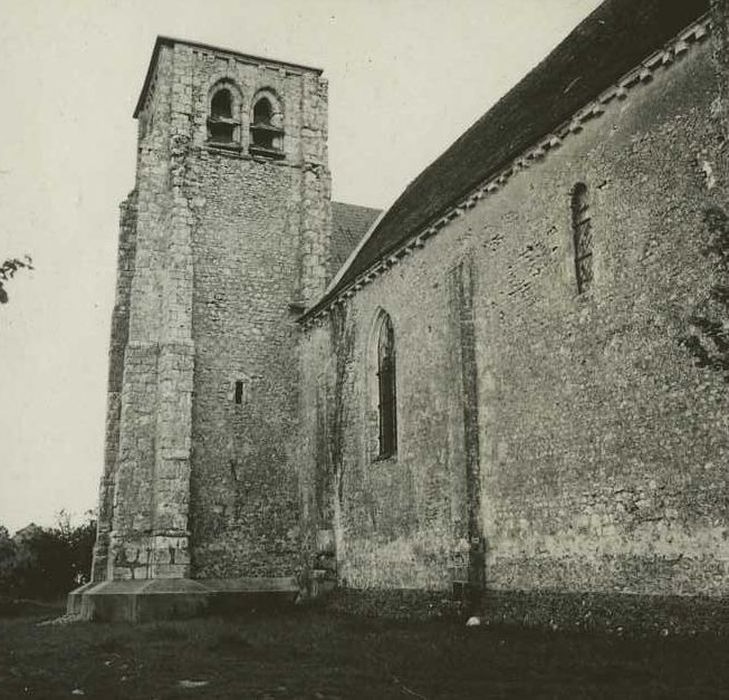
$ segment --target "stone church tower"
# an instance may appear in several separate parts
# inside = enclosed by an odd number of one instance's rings
[[[93,581],[261,578],[292,576],[299,558],[299,502],[293,456],[298,382],[298,314],[325,290],[330,238],[330,177],[327,161],[327,85],[320,70],[159,37],[134,116],[138,121],[138,150],[135,188],[121,207],[118,278],[111,339],[105,469],[101,484],[98,538],[94,553]]]

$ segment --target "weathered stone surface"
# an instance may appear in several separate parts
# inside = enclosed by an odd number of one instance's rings
[[[99,531],[95,552],[94,581],[292,575],[298,568],[299,503],[295,468],[291,461],[296,421],[298,376],[297,351],[299,332],[293,311],[322,294],[326,282],[330,231],[330,188],[326,148],[327,84],[315,69],[284,69],[274,62],[253,62],[179,42],[162,41],[157,48],[138,112],[139,146],[135,190],[122,207],[117,294],[111,342],[106,464],[101,485]],[[281,152],[270,157],[251,150],[249,125],[255,101],[261,93],[280,103],[275,122],[282,129]],[[235,143],[213,144],[208,131],[211,97],[220,85],[234,92]]]
[[[392,250],[339,296],[297,324],[298,312],[321,299],[331,270],[330,187],[326,148],[326,84],[318,72],[173,41],[161,42],[139,112],[139,154],[136,187],[122,208],[118,280],[110,356],[107,444],[93,578],[105,588],[83,590],[69,603],[75,611],[82,600],[197,582],[227,596],[242,577],[295,580],[309,596],[343,583],[341,598],[378,602],[385,590],[404,615],[421,601],[440,611],[453,591],[462,604],[492,606],[485,619],[509,621],[523,609],[503,596],[516,589],[541,621],[552,604],[572,616],[574,604],[550,598],[565,590],[590,599],[588,612],[608,606],[613,596],[726,596],[729,552],[725,473],[729,455],[729,358],[720,359],[727,320],[721,301],[729,283],[729,203],[727,199],[726,8],[717,0],[711,40],[695,32],[688,46],[659,58],[549,139],[550,146],[521,156],[505,171],[442,215],[402,250]],[[378,328],[385,312],[394,324],[397,410],[397,454],[379,448]],[[276,153],[251,145],[250,114],[261,93],[276,102]],[[210,99],[220,85],[232,92],[231,143],[213,143],[209,137]],[[182,608],[196,610],[207,593],[192,588]]]
[[[353,588],[448,589],[452,581],[473,581],[474,548],[483,547],[486,587],[496,590],[543,589],[650,594],[726,595],[727,524],[724,474],[729,455],[728,400],[723,373],[698,365],[687,344],[698,309],[721,280],[717,264],[707,253],[713,220],[725,221],[727,173],[715,116],[718,80],[711,42],[703,42],[621,100],[607,102],[599,119],[589,120],[553,154],[513,174],[500,189],[454,214],[441,231],[329,310],[327,319],[308,328],[302,354],[301,464],[312,529],[334,522],[339,577]],[[371,327],[381,308],[391,315],[397,343],[398,458],[378,462],[373,448]],[[577,293],[570,200],[575,183],[587,184],[592,227],[594,279],[588,292]],[[467,264],[472,301],[451,290]],[[475,487],[481,499],[477,523],[467,524]],[[468,352],[469,313],[473,318],[474,354]],[[331,437],[342,447],[339,459],[331,459]],[[476,380],[475,401],[464,381]],[[331,405],[342,400],[344,415]],[[477,417],[475,435],[467,423]]]
[[[227,613],[239,611],[246,611],[264,606],[291,606],[298,596],[300,588],[294,578],[279,577],[266,579],[256,578],[242,578],[219,580],[209,579],[200,581],[183,578],[154,578],[139,580],[92,582],[83,586],[69,594],[67,612],[88,621],[108,621],[143,622],[151,620],[193,617],[208,613]]]

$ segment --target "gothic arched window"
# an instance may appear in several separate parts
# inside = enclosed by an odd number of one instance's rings
[[[250,126],[251,140],[251,150],[254,154],[272,157],[283,157],[283,142],[282,113],[278,101],[269,89],[263,94],[259,94],[258,98],[254,100]]]
[[[236,145],[239,139],[238,133],[239,121],[236,117],[238,112],[238,96],[227,86],[218,86],[212,93],[210,100],[210,108],[207,122],[208,126],[208,138],[209,142],[216,145],[232,147]]]
[[[580,294],[588,290],[591,286],[593,278],[593,241],[588,196],[588,189],[586,185],[580,182],[573,188],[571,201],[573,240],[577,289]]]
[[[378,403],[379,443],[379,458],[383,459],[394,455],[397,450],[397,405],[396,388],[396,353],[393,327],[389,315],[382,313],[377,341],[377,369]]]

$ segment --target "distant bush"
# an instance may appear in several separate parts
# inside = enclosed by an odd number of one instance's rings
[[[89,511],[83,524],[71,526],[68,514],[63,511],[58,516],[56,527],[44,528],[32,524],[19,531],[11,538],[6,527],[0,526],[0,596],[47,600],[59,597],[89,580],[91,566],[92,548],[95,540],[96,524]]]

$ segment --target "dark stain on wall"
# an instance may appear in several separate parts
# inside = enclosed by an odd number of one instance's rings
[[[712,285],[706,296],[697,306],[689,321],[693,331],[684,338],[683,342],[693,357],[697,367],[705,368],[723,375],[724,381],[729,383],[729,219],[723,209],[711,206],[704,214],[702,235],[709,240],[704,250],[707,261],[707,273],[711,276]]]
[[[465,471],[466,487],[466,504],[468,528],[467,534],[469,547],[467,580],[469,589],[469,596],[474,596],[474,603],[485,582],[485,542],[481,524],[481,475],[479,433],[479,394],[473,302],[476,270],[470,261],[463,261],[449,271],[449,281],[452,309],[456,322],[456,342],[460,363],[462,388],[464,461],[462,467]]]

